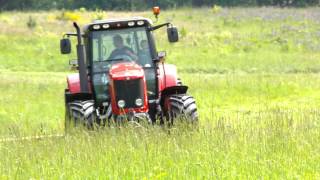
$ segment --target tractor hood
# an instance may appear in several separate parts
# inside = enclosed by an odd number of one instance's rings
[[[122,63],[114,64],[111,68],[109,72],[110,78],[116,80],[127,80],[140,78],[144,77],[144,72],[141,66],[133,62],[126,62]]]

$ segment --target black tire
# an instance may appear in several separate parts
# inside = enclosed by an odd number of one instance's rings
[[[71,102],[66,105],[65,129],[67,130],[72,127],[76,126],[83,125],[90,129],[93,129],[96,123],[98,123],[93,100],[90,100],[86,101],[77,101]]]
[[[193,97],[185,94],[180,94],[178,95],[171,95],[169,98],[169,106],[167,114],[167,119],[169,118],[171,122],[172,123],[173,123],[175,119],[180,119],[185,121],[189,123],[197,123],[198,121],[198,116],[197,109],[195,101]]]

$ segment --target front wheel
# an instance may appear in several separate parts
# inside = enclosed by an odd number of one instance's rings
[[[179,94],[175,95],[172,95],[166,99],[166,114],[167,120],[168,120],[172,123],[174,123],[174,121],[181,120],[184,122],[191,123],[197,123],[198,121],[198,116],[197,109],[195,101],[193,97],[185,94]]]

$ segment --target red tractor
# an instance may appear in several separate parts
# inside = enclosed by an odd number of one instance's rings
[[[151,20],[146,18],[137,17],[137,18],[96,21],[85,26],[82,34],[77,23],[73,24],[77,33],[67,33],[64,38],[60,41],[60,49],[62,54],[69,54],[71,51],[71,43],[69,37],[73,36],[77,37],[77,60],[75,64],[80,73],[67,75],[67,87],[65,91],[66,120],[66,129],[72,124],[84,124],[89,127],[94,127],[95,124],[105,125],[107,123],[112,121],[117,122],[124,119],[129,120],[138,120],[145,119],[152,123],[158,123],[162,124],[166,122],[173,123],[178,118],[190,122],[197,122],[198,117],[197,110],[194,98],[187,94],[188,87],[182,84],[177,75],[177,68],[173,65],[164,63],[166,52],[157,52],[153,32],[162,27],[167,27],[167,33],[169,42],[173,43],[178,41],[178,30],[170,23],[166,23],[154,26]]]

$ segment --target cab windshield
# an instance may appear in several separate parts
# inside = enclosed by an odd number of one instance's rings
[[[146,27],[137,27],[135,28],[131,28],[111,30],[101,31],[96,31],[92,33],[92,58],[93,64],[101,64],[124,60],[127,61],[131,61],[135,62],[143,67],[152,67],[152,60],[146,31]]]

